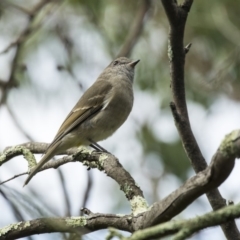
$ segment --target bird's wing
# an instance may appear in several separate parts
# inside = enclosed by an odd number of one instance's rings
[[[112,88],[111,84],[105,81],[96,81],[83,95],[68,115],[62,124],[52,143],[51,143],[46,151],[57,142],[60,140],[80,124],[96,115],[105,105],[106,103],[106,98]]]

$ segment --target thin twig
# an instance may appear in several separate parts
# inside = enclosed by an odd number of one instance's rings
[[[4,181],[0,182],[0,185],[6,184],[5,183],[10,181],[21,176],[28,174],[28,172],[23,172],[25,173],[22,173],[15,175],[12,177]]]
[[[31,141],[35,141],[34,140],[23,128],[20,124],[15,114],[11,108],[9,104],[10,103],[6,103],[6,107],[12,119],[16,126],[19,130],[27,139],[27,140]]]
[[[80,214],[81,212],[82,206],[83,208],[86,207],[88,199],[89,199],[91,188],[92,190],[93,183],[92,174],[90,169],[88,172],[87,170],[87,184],[84,195],[81,209],[80,210]]]
[[[185,49],[185,53],[186,55],[189,51],[192,45],[192,43],[188,43],[190,44],[187,44],[187,46],[185,46],[184,51]]]
[[[6,102],[7,97],[9,90],[13,87],[17,86],[18,84],[15,77],[17,69],[17,66],[20,58],[20,54],[26,40],[31,34],[33,31],[32,25],[33,25],[35,19],[38,15],[41,10],[46,4],[51,2],[47,0],[43,0],[38,3],[33,8],[29,13],[28,11],[29,17],[29,19],[27,25],[16,40],[9,44],[0,54],[6,53],[11,49],[15,47],[16,49],[15,54],[12,61],[11,68],[10,76],[9,77],[7,82],[6,80],[6,84],[2,85],[2,95],[0,101],[0,105],[1,105]]]
[[[66,216],[71,216],[71,207],[68,191],[67,191],[65,179],[61,169],[57,169],[59,170],[57,171],[59,176],[63,192],[63,196],[65,201],[66,209],[65,217]]]

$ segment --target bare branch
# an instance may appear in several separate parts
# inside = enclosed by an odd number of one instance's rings
[[[26,172],[19,174],[15,175],[12,177],[4,181],[0,182],[0,185],[2,185],[14,179],[24,175],[28,174],[28,172]]]
[[[26,132],[20,124],[15,114],[8,103],[6,103],[6,106],[9,113],[12,119],[16,126],[20,131],[27,139],[27,140],[32,141],[34,141],[32,137]]]
[[[16,220],[21,221],[25,220],[24,219],[20,211],[19,210],[15,205],[16,204],[13,204],[3,190],[4,189],[0,189],[0,193],[2,196],[6,201],[9,205],[13,212],[13,214],[16,218]]]
[[[91,171],[88,171],[87,174],[87,184],[86,189],[84,194],[82,206],[85,207],[87,202],[89,198],[90,192],[92,188],[93,183]]]
[[[193,0],[185,0],[182,5],[178,5],[175,0],[161,0],[167,15],[170,25],[168,53],[170,65],[171,79],[171,85],[173,97],[173,102],[170,106],[175,120],[175,124],[177,128],[187,155],[196,173],[203,170],[208,166],[203,156],[191,129],[186,102],[185,93],[184,73],[185,55],[185,51],[183,43],[185,25]],[[220,208],[226,206],[224,200],[217,189],[206,194],[213,209],[215,210]],[[235,223],[236,222],[229,222],[222,226],[221,226],[227,239],[240,239],[240,235]]]
[[[38,2],[32,10],[28,12],[29,18],[28,24],[27,25],[19,36],[19,37],[3,50],[0,54],[2,54],[7,53],[11,48],[16,47],[15,55],[14,55],[11,66],[11,70],[10,75],[8,80],[4,85],[0,84],[3,90],[2,89],[2,94],[0,102],[0,105],[6,102],[7,95],[9,90],[13,87],[17,86],[18,84],[15,78],[15,74],[17,70],[17,65],[19,61],[21,51],[27,38],[32,34],[33,30],[33,24],[35,19],[38,15],[41,10],[46,4],[50,2],[51,1],[45,0],[41,0],[43,1]]]
[[[6,6],[3,7],[11,7],[20,11],[28,15],[30,15],[31,11],[30,11],[27,9],[21,6],[5,0],[3,0],[2,3],[2,4]]]

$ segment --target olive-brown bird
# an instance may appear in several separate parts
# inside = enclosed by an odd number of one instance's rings
[[[133,103],[133,91],[132,87],[134,76],[134,68],[140,60],[132,61],[125,57],[120,57],[110,63],[100,75],[91,87],[85,92],[69,114],[61,126],[54,139],[47,149],[45,154],[36,167],[33,168],[25,182],[24,187],[46,162],[50,160],[53,156],[70,148],[82,145],[90,145],[99,150],[104,150],[96,142],[106,139],[110,136],[124,123],[132,109]]]

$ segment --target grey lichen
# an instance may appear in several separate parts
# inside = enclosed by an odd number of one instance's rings
[[[148,205],[146,201],[143,197],[139,196],[134,196],[133,199],[130,200],[131,208],[132,210],[132,214],[135,216],[139,214],[140,213],[144,212],[148,210]]]
[[[80,146],[75,154],[73,154],[73,158],[74,160],[78,160],[80,158],[82,160],[86,158],[87,156],[91,154],[91,150],[90,150],[87,148],[83,146]]]
[[[236,140],[240,138],[240,130],[235,130],[230,133],[226,135],[220,146],[218,151],[219,151],[225,156],[232,156],[237,154],[238,149],[236,145],[234,143]]]
[[[30,227],[31,223],[30,225],[30,221],[26,221],[23,226],[23,228],[25,228]]]
[[[124,193],[128,196],[130,191],[132,191],[132,189],[129,185],[125,183],[122,187],[121,189],[122,189]]]
[[[10,231],[13,229],[16,230],[19,228],[22,223],[23,222],[18,222],[20,223],[13,224],[7,225],[9,226],[3,227],[0,231],[0,237],[5,235]]]
[[[98,170],[103,171],[104,170],[104,166],[105,160],[109,157],[108,154],[104,153],[102,153],[99,157],[99,161],[95,163],[97,163],[97,166]]]
[[[34,154],[32,154],[30,150],[26,148],[23,148],[22,151],[22,153],[25,159],[27,160],[28,164],[28,168],[29,170],[36,166],[37,164]]]
[[[82,162],[84,166],[86,166],[90,168],[96,168],[100,170],[101,172],[104,168],[103,167],[104,161],[107,157],[108,158],[107,154],[101,153],[101,154],[98,161],[96,160],[85,160],[92,154],[92,150],[87,149],[89,148],[83,147],[78,147],[79,151],[73,155],[74,162],[75,161],[80,161]]]
[[[100,165],[103,166],[104,162],[108,157],[108,154],[104,153],[102,153],[99,158]]]
[[[168,52],[167,50],[169,60],[172,61],[173,57],[173,53],[170,41],[168,38]]]
[[[100,167],[98,163],[99,162],[93,161],[84,160],[82,163],[83,163],[83,165],[88,167],[92,169],[96,168],[100,169]]]
[[[27,160],[28,164],[28,168],[30,169],[36,166],[36,160],[34,156],[30,150],[23,146],[17,146],[7,149],[2,155],[1,153],[0,160],[0,166],[6,161],[7,157],[7,156],[11,155],[10,156],[18,153],[23,154],[24,158]]]
[[[70,217],[71,218],[67,218],[65,221],[66,225],[72,227],[76,228],[77,227],[84,227],[87,223],[87,221],[86,217]]]

